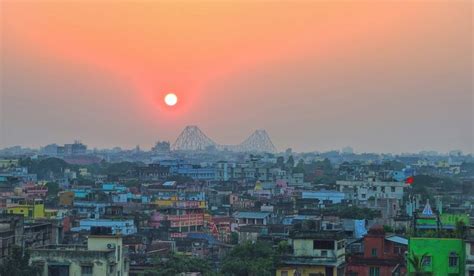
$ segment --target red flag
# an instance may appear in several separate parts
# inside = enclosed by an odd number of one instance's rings
[[[411,184],[409,185],[413,184],[414,180],[414,178],[415,177],[411,176],[407,178],[406,177],[405,183],[407,184]]]

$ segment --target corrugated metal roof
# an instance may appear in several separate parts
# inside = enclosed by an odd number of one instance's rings
[[[400,236],[390,236],[385,238],[386,240],[401,244],[406,245],[408,245],[408,239],[405,238]]]

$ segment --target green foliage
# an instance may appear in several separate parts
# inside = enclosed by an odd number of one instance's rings
[[[386,233],[393,233],[394,231],[394,230],[391,226],[387,225],[383,225],[383,228]]]
[[[466,238],[467,234],[467,227],[465,222],[461,220],[456,220],[455,226],[455,230],[454,233],[456,237],[462,239]]]
[[[139,188],[141,184],[140,181],[136,180],[130,180],[128,181],[123,183],[125,186],[130,188],[131,187],[135,187]]]
[[[258,276],[273,275],[275,263],[275,256],[273,251],[271,245],[263,242],[259,242],[253,243],[247,242],[234,247],[226,256],[223,261],[221,271],[222,275],[249,276]]]
[[[277,252],[276,252],[278,256],[280,256],[286,254],[291,253],[292,249],[291,245],[285,240],[281,241],[280,241],[277,246]]]
[[[297,164],[296,167],[293,168],[292,172],[295,173],[305,173],[305,167],[304,160],[300,159]]]
[[[22,276],[31,276],[40,275],[39,270],[34,267],[29,265],[29,259],[30,257],[28,252],[23,252],[21,248],[17,246],[13,246],[11,249],[11,254],[6,257],[2,265],[0,265],[0,275],[5,276],[9,275]]]
[[[36,173],[40,179],[44,179],[53,176],[58,176],[56,177],[62,176],[66,168],[72,168],[73,166],[67,163],[63,160],[58,158],[49,158],[38,160],[33,160],[29,158],[20,160],[19,165],[22,166],[27,167],[30,173]]]
[[[118,163],[107,163],[103,169],[101,174],[105,174],[111,177],[118,176],[126,175],[132,171],[134,170],[134,168],[139,164],[132,162],[120,162]]]
[[[277,156],[276,166],[277,168],[284,169],[285,164],[284,163],[284,158],[283,156],[279,156],[278,158]]]
[[[402,162],[398,162],[400,161],[391,160],[393,161],[387,161],[382,164],[382,166],[384,169],[391,170],[395,170],[399,171],[405,168],[407,166]]]
[[[47,189],[48,187],[48,191],[47,195],[49,196],[56,197],[58,194],[60,190],[59,185],[57,182],[48,182],[46,185]]]
[[[286,165],[287,169],[293,169],[294,165],[295,165],[295,163],[294,159],[292,155],[291,154],[288,158],[287,163],[286,161]]]
[[[232,232],[231,235],[231,239],[230,237],[231,243],[231,244],[235,245],[239,243],[238,242],[239,237],[237,232]]]
[[[325,215],[333,215],[341,217],[339,218],[356,219],[368,219],[370,220],[380,216],[380,211],[367,208],[360,208],[356,206],[337,206],[333,207],[328,207],[323,209],[322,212]]]
[[[177,275],[181,273],[192,272],[199,272],[205,275],[213,275],[212,268],[208,261],[203,259],[187,256],[175,254],[171,254],[167,260],[160,260],[156,262],[157,267],[156,271],[149,271],[146,275],[160,276],[163,275]]]
[[[415,254],[413,251],[408,258],[408,263],[413,267],[414,273],[409,274],[411,275],[418,276],[427,276],[431,275],[431,273],[422,271],[424,270],[423,264],[423,260],[428,254],[426,253],[420,256]]]

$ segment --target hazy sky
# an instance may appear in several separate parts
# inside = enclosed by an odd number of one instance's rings
[[[261,1],[88,1],[26,1],[4,0],[0,2],[1,20],[0,148],[15,145],[40,146],[55,142],[64,143],[79,139],[91,147],[134,146],[150,147],[157,140],[174,140],[187,124],[196,124],[211,138],[222,144],[239,143],[256,129],[265,128],[279,150],[290,147],[298,151],[328,150],[350,145],[358,152],[404,152],[426,150],[446,151],[456,149],[473,152],[474,131],[473,72],[473,1]],[[178,106],[164,107],[163,96],[170,91],[179,96]]]

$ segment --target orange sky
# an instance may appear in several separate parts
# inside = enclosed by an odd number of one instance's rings
[[[129,1],[8,1],[2,1],[2,133],[0,146],[16,144],[35,145],[78,138],[91,145],[104,146],[141,144],[148,147],[157,139],[173,139],[186,124],[197,124],[218,142],[237,143],[256,128],[267,128],[280,149],[290,146],[303,150],[339,148],[348,145],[368,151],[405,151],[429,148],[444,150],[459,148],[472,151],[472,7],[470,1],[420,1],[413,3],[402,1],[260,1]],[[167,92],[175,92],[181,100],[175,108],[164,107],[162,99]],[[374,127],[386,127],[386,142],[374,142]],[[36,116],[24,116],[18,109],[27,109]],[[453,122],[447,132],[438,125]],[[414,133],[415,137],[407,138],[404,130]],[[407,110],[419,112],[408,115]],[[125,129],[136,129],[132,134]]]

